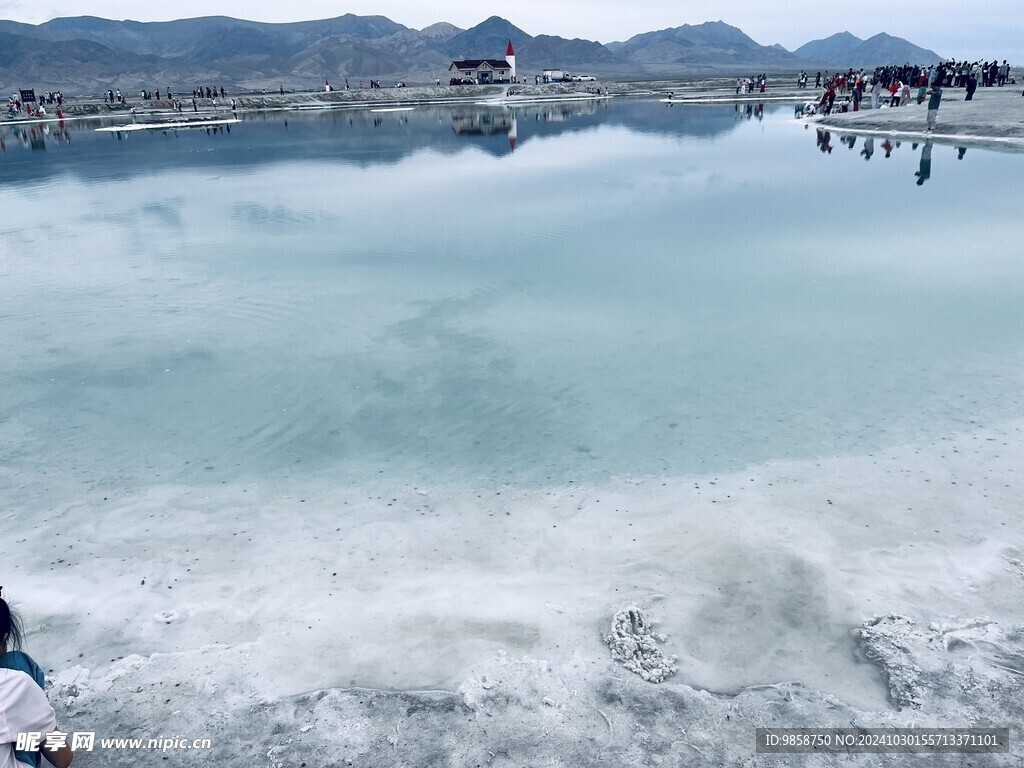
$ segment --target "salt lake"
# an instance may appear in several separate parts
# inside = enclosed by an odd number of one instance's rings
[[[792,106],[668,105],[652,100],[613,99],[500,108],[466,105],[400,111],[267,112],[218,129],[108,134],[85,122],[0,130],[6,148],[0,158],[0,475],[3,578],[30,618],[29,649],[56,672],[80,665],[98,677],[124,655],[191,655],[206,647],[246,648],[246,668],[260,671],[257,693],[270,697],[329,687],[452,690],[496,651],[601,669],[611,664],[601,638],[615,610],[636,603],[655,616],[680,669],[672,681],[718,693],[795,680],[870,712],[889,708],[884,676],[857,653],[850,630],[871,616],[895,611],[925,622],[944,615],[1021,622],[1024,535],[1019,470],[1024,452],[1024,264],[1019,257],[1019,193],[1024,157],[950,146],[846,137],[794,121]]]

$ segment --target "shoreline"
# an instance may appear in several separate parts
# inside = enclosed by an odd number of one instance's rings
[[[532,540],[557,520],[559,530],[581,527],[593,534],[608,524],[595,514],[597,501],[637,504],[630,531],[642,544],[620,544],[619,558],[629,562],[683,523],[664,519],[664,509],[681,502],[744,550],[754,544],[736,528],[768,530],[777,508],[811,507],[821,494],[820,472],[840,517],[814,524],[806,535],[846,551],[847,565],[821,582],[832,586],[819,592],[812,572],[788,607],[785,600],[762,613],[755,631],[760,637],[790,611],[822,619],[838,610],[838,594],[854,596],[846,640],[831,650],[859,661],[861,684],[885,694],[875,705],[809,674],[804,644],[786,646],[806,672],[724,686],[702,679],[709,643],[735,644],[735,634],[700,641],[682,620],[685,594],[659,591],[653,571],[616,595],[609,586],[631,584],[627,574],[600,576],[577,597],[560,570],[549,573],[509,615],[449,616],[451,652],[463,658],[454,681],[422,687],[431,666],[424,660],[419,679],[402,677],[393,685],[361,676],[341,686],[332,667],[349,667],[356,658],[383,679],[391,666],[406,664],[417,645],[396,640],[393,606],[410,611],[409,594],[379,593],[369,572],[348,572],[357,601],[376,594],[368,611],[345,610],[334,641],[282,660],[277,641],[295,636],[293,651],[310,648],[300,616],[268,635],[242,615],[228,617],[232,632],[205,639],[190,630],[215,608],[202,595],[228,577],[205,573],[215,583],[203,590],[185,565],[202,574],[211,552],[187,551],[185,539],[166,541],[175,561],[158,568],[140,552],[123,568],[124,585],[102,600],[121,599],[140,614],[135,637],[110,653],[117,659],[72,659],[54,665],[50,693],[63,729],[115,736],[210,738],[218,762],[286,767],[308,764],[383,766],[429,763],[490,766],[628,764],[662,754],[691,754],[703,764],[739,766],[754,758],[753,735],[757,727],[941,727],[981,723],[1011,727],[1010,753],[985,758],[992,767],[1020,762],[1021,679],[1014,673],[1024,634],[1010,592],[1024,577],[1019,549],[988,531],[979,504],[1009,513],[1016,492],[1001,487],[1012,479],[1024,427],[1018,420],[954,436],[941,448],[912,443],[874,454],[821,460],[773,461],[725,475],[677,477],[654,495],[663,478],[625,478],[603,485],[516,491],[504,487],[499,507],[513,512],[499,541]],[[360,499],[395,496],[406,509],[382,518],[379,504],[365,503],[356,530],[364,532],[366,549],[423,503],[450,505],[468,515],[448,488],[411,488],[386,482],[376,486],[303,488],[313,515]],[[613,611],[635,604],[650,617],[666,653],[679,654],[677,674],[658,684],[647,682],[609,657],[603,638]],[[899,499],[933,493],[930,480],[947,475],[992,496],[950,496],[971,528],[955,532],[898,518]],[[199,520],[203,506],[217,506],[212,488],[167,488],[115,501],[116,506],[157,512],[167,507],[176,519]],[[517,626],[544,623],[560,635],[560,652],[527,635],[479,643],[468,653],[462,633]],[[234,588],[237,605],[284,612],[273,573]],[[270,516],[288,497],[252,486],[268,514],[249,534],[265,529],[267,541],[286,541]],[[414,524],[411,540],[422,542],[424,557],[449,528],[428,518]],[[873,766],[875,755],[843,752],[794,765]],[[136,765],[136,752],[105,751],[106,766]],[[875,525],[887,525],[894,544],[879,551],[872,544]],[[355,642],[367,656],[352,657],[344,636],[353,631],[378,638]],[[865,504],[882,505],[863,527],[849,513]],[[45,605],[53,584],[32,586],[30,603]],[[98,531],[110,530],[112,511],[95,504]],[[960,766],[962,754],[932,754],[935,766]],[[499,577],[487,590],[494,601],[512,584]],[[310,533],[328,528],[330,514],[321,521],[302,518]],[[322,549],[314,549],[308,570],[327,566]],[[308,575],[306,599],[327,587]],[[903,467],[905,476],[893,477],[878,465]],[[171,765],[190,765],[185,755],[171,753]],[[932,592],[949,596],[941,605],[924,596]],[[438,655],[434,664],[448,666],[454,660]],[[695,483],[715,498],[700,498]],[[864,478],[874,490],[865,501]]]
[[[936,143],[992,149],[1003,151],[1024,152],[1024,98],[1016,91],[1020,86],[978,89],[972,102],[964,101],[964,89],[945,88],[938,112],[936,128],[933,132],[926,131],[927,103],[917,104],[915,99],[903,107],[870,109],[844,113],[802,118],[807,122],[846,133],[866,135],[880,135],[903,139],[928,139]]]
[[[669,104],[708,105],[746,103],[816,103],[821,91],[813,88],[800,89],[792,85],[770,85],[765,93],[735,93],[733,78],[707,78],[703,79],[620,82],[560,83],[541,85],[428,86],[312,92],[227,95],[222,99],[199,99],[195,110],[174,111],[169,100],[128,101],[126,105],[111,106],[100,99],[76,100],[64,106],[64,121],[101,118],[134,120],[139,126],[149,122],[172,123],[176,118],[186,123],[202,123],[244,113],[414,108],[422,106],[471,106],[509,108],[521,104],[551,103],[606,98],[656,99]],[[797,119],[806,122],[848,133],[912,139],[929,138],[932,142],[1015,152],[1024,151],[1024,99],[1017,92],[1017,86],[978,89],[972,102],[963,101],[963,89],[945,89],[935,132],[924,131],[926,107],[913,101],[904,107],[872,109]],[[23,117],[0,121],[0,127],[61,121],[50,113],[44,118]],[[236,110],[229,109],[233,98]],[[862,104],[871,103],[869,95]]]
[[[6,193],[12,254],[4,274],[5,325],[12,330],[1,483],[9,588],[27,616],[27,649],[45,669],[62,730],[97,734],[97,755],[79,754],[80,768],[148,764],[135,749],[100,748],[100,739],[211,739],[212,750],[160,754],[168,766],[488,766],[765,766],[779,760],[754,752],[756,727],[1011,726],[1008,755],[931,754],[928,765],[1014,767],[1024,762],[1024,560],[1021,264],[1011,256],[1014,198],[997,197],[985,218],[960,220],[961,199],[1012,185],[1018,158],[981,153],[919,194],[908,183],[914,156],[862,163],[854,152],[827,160],[809,146],[816,131],[793,126],[785,89],[743,96],[705,83],[662,102],[663,89],[599,96],[579,91],[487,95],[457,103],[309,102],[238,113],[248,126],[226,141],[198,135],[232,113],[199,113],[181,142],[142,130],[160,124],[93,116],[61,128],[57,151],[33,155],[22,126]],[[866,247],[844,233],[836,188],[882,212],[881,240]],[[848,753],[784,756],[792,767],[866,767],[901,759]],[[924,205],[943,229],[890,235],[889,220]],[[517,157],[502,131],[461,132],[516,123]],[[112,133],[131,129],[144,137],[122,145]]]

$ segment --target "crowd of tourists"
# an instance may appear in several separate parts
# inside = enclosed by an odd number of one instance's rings
[[[871,108],[905,106],[916,96],[917,104],[944,87],[965,88],[965,99],[971,101],[978,87],[999,87],[1015,83],[1006,60],[1001,63],[994,61],[950,61],[927,66],[905,64],[901,66],[879,66],[869,73],[864,68],[834,73],[817,73],[815,86],[822,91],[818,103],[809,102],[805,107],[806,111],[824,114],[859,110],[866,94],[870,94]],[[807,73],[801,72],[798,78],[798,85],[807,81]]]
[[[191,91],[193,100],[205,98],[210,99],[223,98],[227,95],[224,86],[217,87],[209,86],[198,86]],[[112,105],[116,104],[127,106],[126,98],[119,89],[108,89],[104,94],[104,103]],[[161,100],[161,90],[141,89],[138,93],[142,101]],[[177,104],[171,89],[167,88],[163,93],[166,100],[171,101],[173,106]]]
[[[218,97],[218,91],[220,97],[224,99],[226,92],[223,86],[217,87],[213,87],[205,86],[205,99],[213,99]],[[201,86],[194,89],[192,94],[194,98],[204,98],[204,87]]]
[[[59,91],[41,92],[35,106],[30,103],[23,102],[21,95],[17,93],[12,94],[8,100],[6,110],[6,117],[11,120],[22,116],[31,117],[44,117],[48,115],[46,105],[54,106],[54,112],[58,118],[63,119],[62,107],[64,103],[63,94]]]
[[[745,93],[752,93],[756,90],[764,94],[767,86],[767,77],[764,72],[759,75],[753,75],[748,78],[738,78],[736,84],[736,94]]]

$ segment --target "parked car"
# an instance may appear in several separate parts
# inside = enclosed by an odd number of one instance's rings
[[[472,85],[476,84],[474,78],[450,78],[450,86],[461,85]]]
[[[589,75],[575,75],[575,80],[579,82],[591,82],[596,81],[596,77]]]

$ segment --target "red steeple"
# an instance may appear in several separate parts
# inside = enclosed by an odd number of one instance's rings
[[[511,41],[512,40],[509,40],[507,49],[506,54],[506,56],[513,56],[515,55]]]

